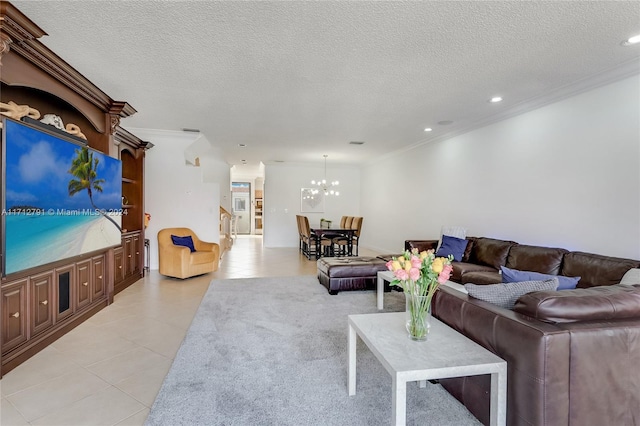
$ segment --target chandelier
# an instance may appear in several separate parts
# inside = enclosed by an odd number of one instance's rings
[[[312,179],[311,184],[319,187],[324,193],[324,195],[332,195],[339,196],[339,191],[332,188],[339,186],[339,181],[332,181],[329,183],[327,183],[326,174],[326,163],[328,155],[323,155],[324,159],[324,179],[316,181]]]

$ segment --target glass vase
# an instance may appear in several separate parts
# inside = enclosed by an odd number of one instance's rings
[[[416,341],[426,341],[429,333],[431,320],[431,296],[420,296],[405,292],[406,304],[406,328],[410,339]]]

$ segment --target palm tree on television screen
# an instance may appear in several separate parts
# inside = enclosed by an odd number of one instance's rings
[[[102,184],[105,183],[105,179],[99,179],[97,173],[97,169],[99,162],[98,158],[93,159],[93,153],[89,152],[87,147],[83,147],[79,150],[75,150],[76,156],[72,161],[72,165],[68,172],[76,178],[69,181],[68,186],[69,197],[85,190],[87,191],[91,205],[94,209],[112,223],[121,231],[121,227],[109,216],[102,210],[97,207],[93,200],[93,191],[99,192],[103,192]]]

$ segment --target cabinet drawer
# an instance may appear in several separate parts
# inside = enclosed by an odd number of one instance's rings
[[[53,293],[53,275],[49,273],[39,275],[30,277],[31,325],[31,336],[37,334],[53,325]]]
[[[98,299],[104,295],[105,291],[105,279],[104,275],[105,269],[105,257],[103,256],[93,257],[92,261],[93,275],[92,273],[93,282],[92,297],[92,301]]]
[[[6,353],[18,345],[27,341],[28,337],[27,322],[27,285],[28,281],[25,279],[8,285],[2,289],[2,352]]]
[[[125,272],[124,252],[122,248],[123,247],[119,247],[114,250],[114,283],[116,284],[121,282],[124,280]]]
[[[80,262],[76,264],[76,280],[77,284],[76,295],[76,308],[80,309],[90,303],[91,291],[91,260],[85,260],[87,261]]]

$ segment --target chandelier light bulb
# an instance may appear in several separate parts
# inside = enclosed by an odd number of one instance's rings
[[[327,174],[327,168],[326,164],[328,155],[323,155],[324,159],[324,178],[317,180],[312,180],[310,184],[319,186],[325,195],[339,195],[339,192],[328,188],[326,176]],[[338,186],[340,181],[335,180],[330,182],[330,187]],[[318,194],[318,191],[314,192]]]

